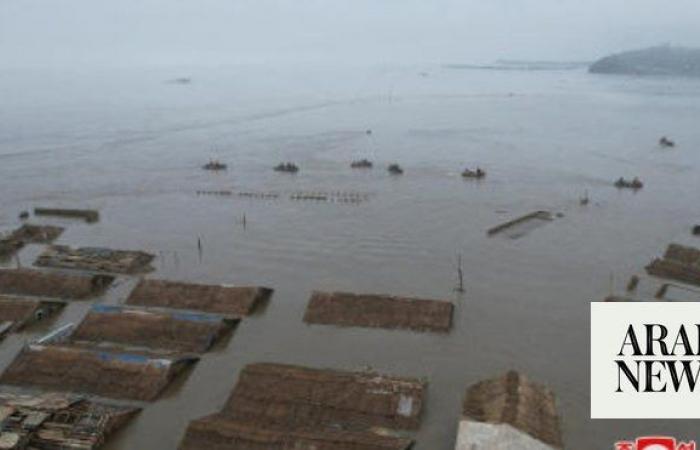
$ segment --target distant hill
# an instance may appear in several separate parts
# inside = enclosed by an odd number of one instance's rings
[[[592,64],[589,69],[590,73],[611,74],[644,75],[668,75],[677,76],[700,77],[700,49],[666,46],[660,46],[645,49],[625,52],[605,57]]]

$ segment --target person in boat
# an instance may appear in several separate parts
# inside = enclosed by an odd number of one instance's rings
[[[397,164],[392,164],[388,167],[388,171],[392,174],[403,174],[403,169]]]
[[[274,168],[274,170],[280,172],[284,172],[295,173],[299,171],[299,169],[297,165],[293,163],[289,162],[285,163],[281,163]]]
[[[659,145],[663,147],[674,147],[675,145],[675,143],[671,140],[669,139],[665,136],[663,136],[659,141]]]

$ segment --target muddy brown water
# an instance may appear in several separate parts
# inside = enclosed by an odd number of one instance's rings
[[[244,365],[264,361],[353,370],[372,369],[394,375],[424,377],[430,382],[423,423],[416,437],[418,450],[449,450],[454,446],[462,399],[468,385],[514,368],[551,387],[557,394],[567,449],[599,450],[622,438],[656,434],[698,439],[696,421],[594,421],[589,419],[589,303],[624,289],[628,279],[673,241],[699,245],[689,227],[698,221],[700,82],[669,79],[600,78],[577,71],[489,73],[423,67],[431,76],[419,76],[417,68],[320,70],[279,69],[193,70],[191,87],[161,83],[173,74],[156,71],[98,74],[4,74],[0,79],[0,165],[0,226],[6,230],[18,225],[17,213],[36,206],[97,208],[102,216],[98,224],[39,217],[31,221],[67,226],[58,243],[144,250],[157,254],[155,276],[193,282],[267,285],[276,290],[266,309],[242,322],[227,343],[218,346],[110,442],[106,449],[175,449],[189,420],[220,410]],[[305,325],[301,320],[312,289],[382,293],[452,300],[456,305],[454,326],[449,335]],[[5,367],[25,342],[62,323],[79,321],[90,303],[74,302],[54,321],[23,334],[9,336],[0,346],[0,363]],[[510,236],[486,237],[488,228],[536,209],[563,213],[563,217]],[[369,193],[368,200],[358,204],[289,200],[295,191]],[[231,196],[196,196],[198,190],[279,192],[278,199],[254,199]],[[611,183],[620,176],[639,176],[646,184],[640,192],[618,191]],[[123,277],[101,302],[122,302],[135,280]],[[463,254],[466,293],[455,294],[457,254]],[[213,174],[198,168],[212,156],[230,165],[228,171]],[[302,168],[297,175],[274,173],[271,168],[281,161],[294,161]],[[460,174],[466,165],[487,169],[485,180],[463,180]],[[30,245],[20,253],[19,263],[29,266],[42,246]],[[366,157],[376,162],[373,170],[350,170],[350,161]],[[679,147],[661,150],[655,145],[660,135],[673,136]],[[395,160],[406,170],[404,176],[389,176],[384,168]],[[660,283],[642,276],[639,292],[654,292]],[[587,189],[591,203],[581,207],[579,199]]]

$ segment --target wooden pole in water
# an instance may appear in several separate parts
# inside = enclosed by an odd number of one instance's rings
[[[462,257],[461,253],[459,254],[458,255],[458,259],[457,263],[458,263],[457,269],[458,273],[458,285],[456,289],[457,292],[463,293],[464,291],[463,273],[462,264]]]

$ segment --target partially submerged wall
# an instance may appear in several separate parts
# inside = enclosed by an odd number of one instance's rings
[[[34,214],[38,216],[52,216],[68,218],[75,218],[82,219],[89,223],[96,222],[99,220],[99,212],[95,210],[83,209],[73,209],[51,208],[34,208]]]

